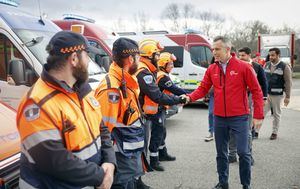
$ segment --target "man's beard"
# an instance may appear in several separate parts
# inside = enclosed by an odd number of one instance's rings
[[[157,64],[158,60],[154,58],[151,58],[151,62],[157,69]]]
[[[128,72],[130,75],[134,75],[137,71],[138,67],[138,64],[137,63],[133,63],[129,68]]]
[[[88,76],[88,71],[87,66],[86,68],[82,62],[82,60],[79,60],[79,64],[73,68],[72,74],[73,76],[76,80],[76,84],[79,86],[86,82],[88,78],[89,74]]]

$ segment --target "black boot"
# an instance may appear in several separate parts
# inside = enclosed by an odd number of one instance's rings
[[[138,189],[151,189],[151,187],[147,185],[142,181],[141,177],[139,177],[137,181],[136,179],[136,183],[135,188]]]
[[[152,156],[150,156],[150,164],[151,168],[157,171],[164,171],[164,167],[160,165],[160,161],[159,163],[157,155],[156,157]]]
[[[175,161],[176,159],[177,158],[168,154],[167,149],[165,146],[164,148],[159,150],[159,161]]]

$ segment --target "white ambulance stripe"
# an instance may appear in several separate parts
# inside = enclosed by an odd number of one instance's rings
[[[19,178],[19,188],[22,189],[37,189],[25,181],[21,178]]]
[[[86,160],[90,158],[96,154],[97,154],[100,149],[101,145],[101,140],[99,136],[96,141],[96,143],[99,149],[97,150],[96,146],[93,142],[89,147],[87,147],[82,150],[78,152],[72,152],[73,154],[74,155],[83,160]]]
[[[144,146],[144,139],[143,141],[137,142],[123,142],[123,146],[124,150],[133,150],[141,148],[145,147]]]
[[[60,140],[62,139],[60,134],[58,130],[56,129],[53,129],[49,130],[43,130],[35,133],[27,137],[22,143],[24,144],[25,148],[27,151],[38,144],[45,141],[50,140]]]

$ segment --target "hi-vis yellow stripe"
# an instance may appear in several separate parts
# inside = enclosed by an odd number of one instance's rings
[[[196,85],[198,86],[202,83],[200,81],[194,80],[181,80],[181,84],[186,85]]]

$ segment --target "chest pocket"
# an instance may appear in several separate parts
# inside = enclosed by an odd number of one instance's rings
[[[79,150],[83,148],[87,145],[92,141],[88,130],[88,126],[80,119],[69,121],[71,120],[67,119],[63,121],[63,125],[62,132],[64,138],[64,142],[65,146],[68,150],[73,151]]]

